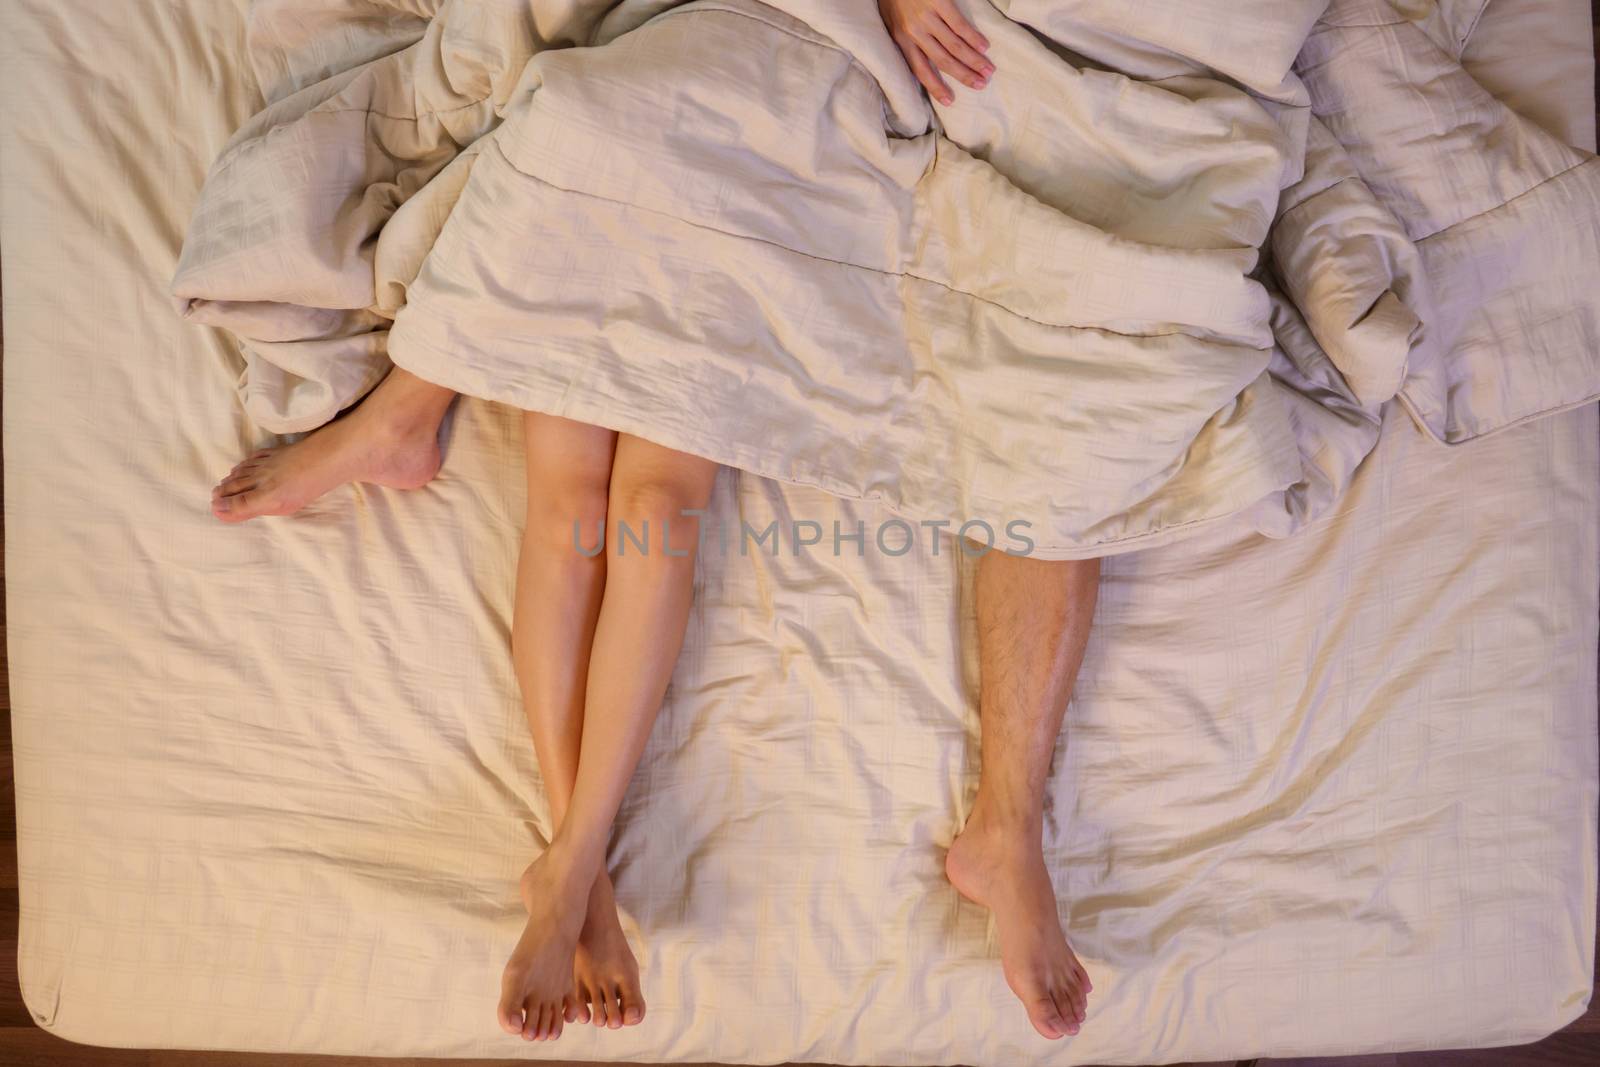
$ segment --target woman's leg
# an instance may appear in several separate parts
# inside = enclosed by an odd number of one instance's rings
[[[603,861],[614,816],[643,749],[680,650],[691,598],[699,522],[683,511],[702,509],[708,500],[718,465],[625,435],[617,440],[607,499],[608,530],[604,586],[589,659],[576,772],[567,806],[550,848],[524,874],[523,889],[530,920],[505,972],[499,1013],[502,1027],[527,1037],[554,1037],[560,1033],[572,984],[574,954]],[[597,991],[607,1016],[624,1017],[629,1006]],[[649,542],[647,551],[616,534],[622,525]],[[566,550],[572,552],[570,519],[565,526]],[[592,527],[584,545],[593,545]]]
[[[339,485],[360,481],[409,490],[430,482],[441,464],[437,430],[456,393],[395,367],[357,406],[293,444],[258,450],[239,463],[212,491],[212,513],[223,522],[235,523],[258,517],[290,514]]]
[[[605,583],[606,552],[584,555],[575,544],[590,548],[603,538],[616,432],[530,411],[524,417],[527,482],[527,511],[518,570],[512,638],[514,663],[555,826],[563,821],[577,770],[589,658]],[[603,866],[592,888],[574,962],[574,998],[563,1019],[615,1027],[642,1021],[645,1006],[639,986],[638,967],[619,922],[609,877]]]

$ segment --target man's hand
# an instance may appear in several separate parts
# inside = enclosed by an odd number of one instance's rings
[[[913,74],[932,97],[946,105],[953,103],[953,93],[940,75],[940,70],[975,90],[983,88],[995,69],[983,54],[989,46],[988,41],[967,20],[953,0],[878,0],[880,13],[892,38],[903,54]]]

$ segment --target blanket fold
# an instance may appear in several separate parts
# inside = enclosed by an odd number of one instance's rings
[[[910,519],[1026,526],[1040,556],[1066,559],[1154,545],[1233,516],[1283,536],[1324,514],[1376,442],[1383,404],[1400,402],[1430,435],[1453,444],[1589,399],[1599,391],[1600,172],[1593,159],[1510,112],[1462,72],[1456,57],[1476,17],[1462,6],[1360,0],[1167,3],[1159,15],[1105,2],[968,4],[999,71],[988,88],[930,112],[870,10],[830,0],[549,3],[351,0],[306,21],[290,17],[304,0],[272,0],[257,7],[254,37],[264,84],[279,95],[224,151],[207,183],[173,288],[185,315],[241,337],[246,408],[269,431],[309,430],[360,398],[394,363],[465,393],[626,431],[751,472],[875,501]],[[1356,82],[1380,82],[1392,109],[1346,107]],[[346,38],[338,47],[308,43],[332,18]]]

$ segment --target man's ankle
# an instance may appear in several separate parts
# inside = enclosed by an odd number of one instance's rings
[[[1003,801],[988,797],[980,790],[965,830],[973,830],[987,838],[1037,847],[1041,844],[1043,830],[1042,803],[1014,799]]]

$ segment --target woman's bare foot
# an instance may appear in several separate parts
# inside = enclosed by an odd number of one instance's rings
[[[497,1012],[498,1023],[506,1032],[531,1040],[553,1040],[559,1037],[573,1005],[575,951],[587,911],[588,881],[554,860],[548,852],[527,867],[521,878],[521,895],[528,912],[528,922],[504,970]]]
[[[257,450],[235,467],[212,491],[212,513],[223,522],[238,523],[258,516],[289,515],[339,485],[358,481],[405,489],[419,488],[433,478],[439,467],[438,426],[455,394],[396,367],[356,408],[292,444]]]
[[[638,966],[619,921],[611,882],[607,874],[602,873],[592,889],[573,964],[573,993],[566,1016],[566,1022],[593,1022],[594,1026],[614,1029],[637,1024],[644,1019],[645,1003],[641,992]]]
[[[1060,924],[1054,892],[1042,857],[1039,826],[1004,827],[975,813],[951,846],[946,861],[946,875],[963,896],[989,909],[995,917],[1004,973],[1008,986],[1022,1002],[1036,1031],[1051,1039],[1077,1034],[1085,1018],[1087,993],[1093,989],[1087,974],[1068,945]]]

